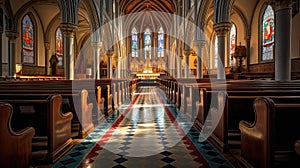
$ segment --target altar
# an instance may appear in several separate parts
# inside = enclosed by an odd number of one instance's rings
[[[151,67],[147,67],[149,68],[145,68],[142,72],[136,74],[136,76],[140,79],[155,79],[159,77],[160,75],[160,73],[153,73],[153,69]]]

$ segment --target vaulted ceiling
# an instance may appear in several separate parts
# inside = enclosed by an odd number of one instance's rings
[[[120,0],[119,2],[121,9],[121,11],[123,14],[128,16],[126,21],[128,28],[129,32],[133,27],[137,27],[138,31],[143,31],[147,28],[150,28],[151,31],[155,31],[159,29],[161,26],[166,30],[170,25],[172,19],[171,14],[175,13],[176,11],[176,0]]]
[[[173,0],[120,0],[121,8],[123,13],[126,14],[144,11],[146,10],[157,11],[161,12],[174,13],[176,9],[175,1]]]

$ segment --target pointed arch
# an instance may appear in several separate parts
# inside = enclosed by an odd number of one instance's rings
[[[22,63],[27,64],[34,64],[36,63],[35,52],[35,46],[36,48],[35,42],[35,38],[36,32],[34,23],[32,19],[32,17],[29,13],[24,15],[21,22],[22,34],[22,41],[21,39],[22,45]]]
[[[138,34],[136,28],[134,27],[131,32],[131,40],[132,48],[131,46],[132,52],[132,57],[138,57],[138,46],[139,48],[138,43]]]
[[[158,33],[158,47],[157,45],[158,49],[158,57],[164,57],[165,40],[164,38],[165,34],[164,33],[164,29],[161,27],[160,26]]]
[[[274,11],[271,5],[267,5],[265,9],[264,10],[261,20],[262,30],[260,31],[261,33],[261,45],[262,49],[261,56],[261,61],[267,61],[272,60],[274,59],[275,33],[275,22]]]

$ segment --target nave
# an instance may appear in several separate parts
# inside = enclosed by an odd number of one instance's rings
[[[232,164],[207,141],[201,136],[198,130],[194,127],[192,122],[187,119],[184,114],[175,108],[173,104],[169,104],[164,94],[158,87],[152,86],[139,87],[135,94],[133,94],[131,102],[127,101],[116,111],[97,127],[84,139],[67,154],[56,163],[54,167],[129,167],[186,167],[233,167]]]

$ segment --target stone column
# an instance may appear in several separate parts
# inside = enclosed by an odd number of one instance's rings
[[[2,63],[3,65],[2,58],[3,60],[3,56],[2,52],[3,54],[2,47],[2,41],[3,27],[0,26],[0,77],[4,76],[3,75],[2,70],[3,72],[2,67]],[[1,14],[0,16],[3,17]]]
[[[114,52],[112,51],[108,51],[107,54],[108,60],[107,69],[108,67],[107,71],[107,75],[109,75],[106,77],[111,78],[113,77],[113,70],[112,59]]]
[[[247,36],[246,39],[246,50],[247,48],[246,55],[246,67],[247,65],[246,69],[248,73],[249,72],[250,60],[250,46],[251,48],[250,44],[251,40],[251,36]],[[237,60],[236,62],[238,62]]]
[[[9,71],[8,75],[11,77],[12,77],[16,75],[16,40],[19,36],[20,35],[16,32],[7,31],[6,34],[6,35],[9,39],[9,50],[10,48],[9,53]]]
[[[45,42],[44,44],[45,50],[45,75],[50,75],[50,70],[49,72],[50,67],[50,63],[49,61],[51,56],[50,49],[50,44],[49,42]]]
[[[158,46],[157,48],[158,44],[158,37],[157,39],[158,33],[154,32],[152,34],[153,38],[152,39],[152,48],[151,46],[152,53],[151,51],[152,54],[151,59],[156,60],[158,59],[158,52],[157,54],[158,50]]]
[[[186,63],[185,66],[185,73],[184,77],[187,78],[191,77],[190,76],[190,70],[189,59],[191,51],[190,50],[186,50],[184,51],[185,63]]]
[[[278,81],[284,81],[291,80],[291,47],[292,25],[292,0],[274,0],[273,3],[274,3],[276,19],[275,20],[276,24],[275,25],[275,40],[276,38],[275,47],[275,80]]]
[[[218,45],[218,56],[219,56],[218,60],[217,75],[217,79],[226,79],[225,70],[225,58],[227,54],[227,48],[228,42],[227,44],[228,39],[228,35],[227,35],[230,30],[231,26],[231,23],[229,22],[221,22],[223,23],[218,23],[213,25],[213,28],[217,35]]]
[[[94,78],[96,79],[100,79],[100,52],[102,45],[102,43],[100,42],[92,42],[91,44],[93,48],[94,60],[93,70]]]
[[[179,57],[178,55],[177,68],[177,78],[181,78],[182,68],[182,63],[183,57],[181,54]]]
[[[116,62],[117,68],[116,66],[117,70],[116,68],[117,72],[117,78],[121,78],[122,62],[121,56],[120,58],[118,55],[117,64]]]
[[[139,47],[138,54],[139,52],[138,57],[141,59],[145,59],[145,54],[144,56],[145,53],[143,47],[144,47],[143,43],[144,45],[143,37],[143,33],[140,33],[138,37],[139,37],[139,44],[138,49]],[[131,45],[129,45],[130,47],[131,49]],[[129,66],[130,68],[130,63]]]
[[[0,77],[3,76],[2,69],[2,65],[3,61],[2,63],[3,56],[2,53],[3,55],[2,46],[2,37],[4,26],[3,14],[3,10],[4,9],[0,8]],[[1,0],[0,4],[4,3],[2,1]]]
[[[205,40],[195,40],[194,42],[193,40],[193,45],[195,49],[197,57],[197,78],[203,78],[203,60],[204,56],[203,51],[206,43]]]
[[[76,25],[69,23],[62,23],[61,25],[61,29],[63,33],[63,47],[64,61],[64,65],[65,79],[72,80],[74,79],[74,75],[75,57],[75,44],[74,35],[78,28],[77,25]]]

